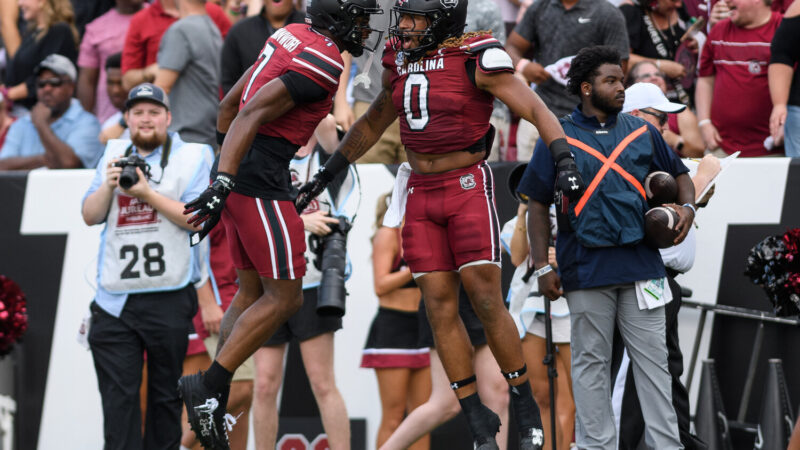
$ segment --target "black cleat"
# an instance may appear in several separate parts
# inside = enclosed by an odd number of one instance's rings
[[[530,428],[520,433],[520,437],[519,450],[542,450],[544,445],[543,430],[538,428]]]
[[[473,444],[475,450],[499,450],[499,448],[494,437],[480,437],[475,439]]]
[[[222,394],[211,391],[202,383],[202,371],[200,373],[181,377],[178,383],[178,392],[186,407],[189,424],[203,447],[210,450],[230,450],[227,432],[236,423],[236,419],[225,412],[226,405],[222,402]]]
[[[498,446],[496,442],[495,437],[499,430],[501,423],[499,417],[489,408],[482,404],[479,409],[470,412],[467,417],[473,437],[473,446],[475,450],[498,450]]]

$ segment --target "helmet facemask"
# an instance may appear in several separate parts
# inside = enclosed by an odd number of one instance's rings
[[[344,49],[354,56],[361,56],[364,50],[375,51],[382,42],[383,31],[374,29],[369,26],[370,15],[383,13],[382,9],[376,6],[368,7],[353,2],[338,0],[338,6],[333,7],[327,6],[328,10],[323,7],[314,6],[308,8],[306,21],[319,28],[326,30],[342,42]],[[335,11],[330,12],[331,8]]]
[[[411,62],[419,60],[426,55],[429,51],[433,50],[440,44],[434,31],[441,18],[441,14],[437,11],[429,12],[410,9],[402,6],[394,6],[391,12],[389,34],[392,39],[392,47],[395,52],[404,54],[405,60]],[[401,17],[404,15],[424,16],[428,22],[428,26],[422,30],[404,30],[400,28]],[[415,38],[418,38],[418,45],[414,48],[404,49],[403,45],[406,40]]]

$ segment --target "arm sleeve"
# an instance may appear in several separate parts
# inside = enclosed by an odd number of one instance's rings
[[[77,62],[77,67],[93,68],[102,70],[101,63],[101,58],[99,54],[97,46],[95,44],[96,39],[95,36],[95,28],[90,25],[87,28],[80,45],[80,49]]]
[[[308,77],[298,72],[289,71],[279,77],[286,86],[295,104],[312,103],[324,100],[328,97],[329,91],[324,88]]]
[[[555,163],[547,146],[541,138],[537,142],[535,146],[533,155],[528,165],[518,186],[517,190],[525,194],[530,198],[545,205],[551,204],[553,201],[555,180]]]
[[[625,18],[620,10],[607,2],[603,6],[610,8],[609,12],[606,16],[606,20],[603,21],[602,28],[603,32],[602,43],[604,45],[610,46],[618,50],[622,59],[629,59],[630,47],[629,39],[626,27]]]
[[[635,53],[640,54],[641,48],[640,42],[642,29],[642,14],[639,6],[631,4],[623,4],[618,7],[624,18],[627,31],[630,48]]]
[[[183,29],[175,26],[180,24],[177,22],[167,30],[161,40],[158,53],[157,60],[159,68],[169,69],[180,73],[189,63],[192,57],[188,40],[186,35],[184,34]]]
[[[231,89],[242,75],[241,69],[241,65],[240,51],[236,28],[224,40],[221,55],[221,84],[224,96]]]
[[[141,26],[139,25],[138,14],[132,20],[128,29],[122,51],[121,70],[123,74],[131,69],[141,69],[146,66],[145,53],[145,45],[140,32]]]
[[[541,2],[550,0],[538,0],[528,7],[520,21],[518,22],[513,31],[532,43],[536,43],[536,36],[537,32],[536,25],[537,14],[541,8],[540,9]]]
[[[771,56],[770,63],[779,63],[788,65],[793,67],[800,59],[800,28],[800,16],[796,16],[783,19],[775,33],[771,45]]]
[[[76,124],[75,129],[68,135],[64,141],[73,151],[80,160],[85,168],[95,168],[103,152],[103,148],[97,137],[100,132],[100,125],[96,118],[89,113],[84,113]]]
[[[714,31],[720,28],[720,24],[716,24],[709,34],[707,39],[700,54],[700,59],[698,63],[698,73],[700,77],[713,76],[715,75],[714,58],[713,50],[714,48],[711,44],[712,39],[716,38]]]
[[[676,177],[681,174],[689,172],[689,169],[685,166],[676,153],[669,148],[658,129],[648,122],[647,126],[652,139],[654,151],[651,166],[651,170],[659,170],[667,172]]]
[[[22,123],[25,118],[14,122],[10,127],[2,148],[0,151],[0,159],[2,159],[20,156],[20,149],[21,147],[23,130],[22,129]]]

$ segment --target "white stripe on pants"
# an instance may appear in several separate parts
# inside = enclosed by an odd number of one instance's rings
[[[614,327],[618,326],[633,366],[633,372],[646,426],[645,439],[648,447],[660,450],[683,449],[680,442],[676,416],[671,400],[671,379],[668,372],[667,359],[665,314],[662,309],[639,310],[633,283],[567,292],[566,296],[569,305],[572,327],[571,334],[573,390],[576,408],[576,444],[581,449],[615,449],[617,439],[611,402],[610,365]]]

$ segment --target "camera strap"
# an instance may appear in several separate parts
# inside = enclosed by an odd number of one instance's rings
[[[167,133],[165,142],[162,147],[162,154],[161,159],[159,165],[162,171],[159,180],[153,180],[154,183],[159,184],[163,178],[164,174],[164,170],[167,166],[171,149],[172,140],[170,135]],[[132,142],[126,149],[124,153],[124,157],[131,156],[134,146]]]

